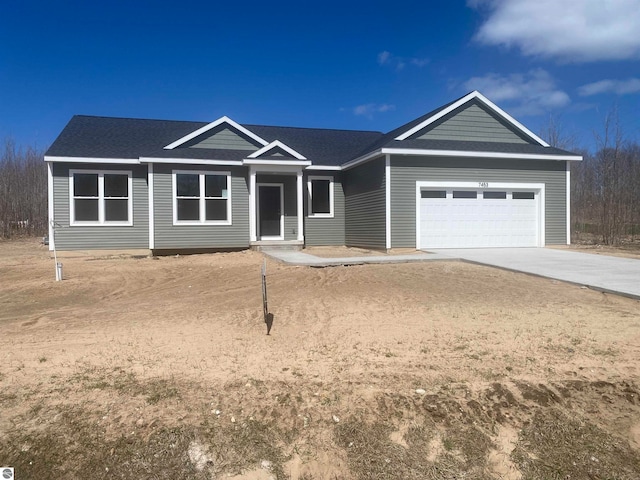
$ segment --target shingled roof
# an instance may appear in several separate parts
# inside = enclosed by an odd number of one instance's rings
[[[185,148],[163,149],[166,145],[208,124],[207,122],[197,122],[82,116],[77,114],[70,121],[45,154],[49,156],[137,159],[141,157],[240,160],[247,157],[247,151]],[[304,155],[314,164],[331,166],[340,165],[352,159],[360,152],[383,135],[381,132],[284,127],[257,125],[242,125],[269,142],[278,140]]]
[[[547,146],[544,142],[509,117],[524,134],[533,140],[529,143],[510,143],[417,139],[408,134],[430,120],[454,109],[459,102],[465,102],[469,99],[489,101],[477,92],[472,92],[432,111],[385,134],[377,131],[366,131],[288,127],[242,124],[243,128],[267,142],[278,141],[302,155],[313,165],[330,166],[340,166],[361,157],[390,148],[426,151],[488,152],[553,156],[574,156],[569,152]],[[207,122],[138,119],[76,115],[72,118],[45,154],[50,157],[70,157],[104,159],[172,158],[180,159],[241,161],[251,154],[246,150],[198,148],[165,148],[170,144],[211,124]]]

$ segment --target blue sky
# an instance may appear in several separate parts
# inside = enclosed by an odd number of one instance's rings
[[[538,134],[552,116],[581,145],[593,147],[593,131],[601,131],[606,114],[616,105],[626,138],[640,141],[640,0],[478,0],[402,2],[291,1],[253,2],[118,0],[100,1],[5,1],[0,8],[0,140],[11,136],[20,146],[48,147],[73,114],[208,121],[227,115],[239,123],[388,131],[476,88]]]

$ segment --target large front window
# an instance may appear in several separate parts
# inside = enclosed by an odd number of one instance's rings
[[[70,170],[70,225],[132,225],[132,179],[131,172],[111,171],[98,171]]]
[[[179,224],[231,224],[230,174],[226,172],[207,172],[173,171],[174,195],[174,223]]]

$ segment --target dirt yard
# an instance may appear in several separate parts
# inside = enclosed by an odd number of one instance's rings
[[[15,466],[18,479],[361,479],[640,479],[640,302],[540,278],[457,262],[339,267],[318,269],[267,262],[269,305],[275,319],[269,337],[262,317],[260,274],[263,255],[251,252],[144,258],[117,256],[63,258],[65,281],[55,283],[54,264],[46,248],[31,240],[0,243],[0,466]]]

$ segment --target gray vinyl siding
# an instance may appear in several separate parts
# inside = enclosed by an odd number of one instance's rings
[[[308,176],[304,176],[304,189],[305,193],[304,198],[305,226],[305,245],[311,246],[345,245],[345,199],[341,176],[338,174],[334,174],[318,171],[310,176],[318,176],[333,177],[334,181],[334,214],[333,218],[310,218],[308,215],[308,204],[309,200],[307,184],[308,180]]]
[[[149,247],[148,222],[149,218],[148,207],[147,167],[143,165],[116,165],[74,164],[53,163],[54,203],[54,220],[57,225],[55,231],[55,246],[57,250],[98,249],[145,249]],[[133,209],[133,226],[86,226],[70,225],[70,209],[69,170],[83,170],[106,171],[111,170],[132,172],[132,188],[131,197]]]
[[[284,241],[297,240],[298,236],[297,194],[297,179],[295,175],[282,175],[258,174],[256,177],[256,184],[267,183],[283,184],[284,206]]]
[[[545,243],[549,245],[566,243],[566,162],[562,161],[491,159],[412,157],[413,158],[391,156],[391,243],[393,248],[416,247],[416,181],[508,182],[531,183],[545,183]]]
[[[343,186],[345,198],[345,243],[349,246],[382,249],[386,248],[385,161],[383,157],[348,170],[344,174],[344,181]]]
[[[258,149],[257,144],[253,143],[243,136],[228,128],[223,128],[214,132],[208,132],[202,135],[207,135],[205,138],[197,137],[193,144],[189,145],[189,148],[220,149],[241,150],[249,150],[254,151]]]
[[[472,103],[460,110],[456,110],[438,121],[425,132],[416,136],[415,138],[435,140],[454,140],[511,143],[530,143],[495,114],[476,103]]]
[[[242,167],[219,166],[213,167],[206,166],[166,165],[155,164],[154,169],[154,219],[155,249],[184,249],[193,248],[197,249],[214,248],[249,248],[249,209],[247,169]],[[226,171],[231,173],[231,187],[232,225],[173,225],[173,199],[172,170],[217,171]]]

